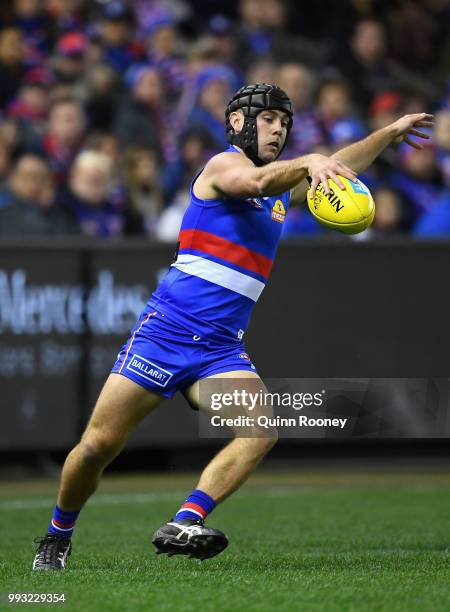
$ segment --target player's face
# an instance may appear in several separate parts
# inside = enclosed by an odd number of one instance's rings
[[[278,156],[283,146],[286,139],[289,122],[289,116],[282,111],[276,110],[264,110],[257,115],[258,151],[258,157],[266,163],[274,161]]]

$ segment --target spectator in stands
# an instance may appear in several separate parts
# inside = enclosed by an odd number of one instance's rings
[[[370,126],[373,130],[377,130],[387,126],[396,120],[401,113],[402,105],[402,99],[399,93],[394,91],[385,91],[375,96],[370,105],[369,110]]]
[[[421,6],[421,2],[404,2],[393,5],[389,19],[389,26],[392,57],[406,67],[412,70],[429,72],[431,67],[435,67],[439,46],[435,43],[439,32],[439,21],[436,21],[427,6]]]
[[[126,82],[129,88],[129,92],[124,98],[115,118],[114,125],[114,130],[122,149],[137,145],[156,151],[165,162],[172,162],[176,157],[176,141],[174,135],[174,121],[169,114],[165,103],[164,88],[160,72],[156,67],[146,64],[136,64],[126,75]]]
[[[262,9],[260,0],[239,0],[239,9],[240,23],[237,28],[238,56],[244,69],[247,69],[253,61],[270,56],[271,47],[271,37],[267,29],[265,15]]]
[[[58,204],[68,210],[82,233],[87,236],[104,238],[117,236],[123,234],[124,222],[124,214],[117,210],[110,200],[110,195],[113,182],[113,168],[110,158],[105,154],[95,151],[86,150],[80,153],[75,160],[70,174],[68,186],[61,189],[58,195]]]
[[[0,141],[7,147],[11,158],[16,158],[23,153],[22,148],[22,142],[20,130],[17,121],[8,117],[4,117],[0,122]]]
[[[44,84],[37,82],[28,83],[25,79],[18,91],[17,95],[6,107],[7,116],[27,122],[38,133],[43,131],[44,123],[47,118],[49,100],[48,89]]]
[[[41,145],[42,151],[48,158],[56,177],[57,182],[60,184],[66,179],[70,167],[75,157],[81,148],[85,132],[86,124],[86,119],[84,109],[80,102],[73,98],[64,98],[56,101],[50,109],[49,116],[48,129],[42,140]]]
[[[386,236],[403,232],[409,229],[413,215],[411,209],[400,192],[390,187],[389,184],[382,184],[372,192],[376,205],[376,214],[372,225],[370,229],[370,234],[375,237]]]
[[[343,64],[343,72],[352,89],[352,99],[358,103],[361,109],[367,108],[375,95],[384,91],[395,89],[395,84],[388,61],[388,52],[385,27],[382,23],[373,19],[367,18],[357,22],[351,39],[349,53]]]
[[[85,143],[85,149],[96,151],[103,153],[109,157],[113,166],[113,172],[116,177],[120,176],[121,172],[122,155],[119,148],[119,144],[117,139],[113,133],[99,130],[97,131],[91,132]]]
[[[289,3],[284,0],[241,0],[239,4],[241,23],[236,29],[238,45],[238,55],[241,65],[247,70],[254,60],[271,57],[278,63],[295,62],[302,62],[310,66],[318,67],[323,65],[327,55],[327,47],[319,40],[310,41],[304,37],[291,34],[288,29],[289,19]]]
[[[392,187],[400,191],[409,203],[417,219],[425,213],[431,211],[444,194],[444,189],[441,176],[432,143],[428,143],[420,150],[400,145],[398,152],[398,157],[400,164],[400,168],[393,171],[389,178]]]
[[[127,190],[125,182],[125,176],[123,156],[118,143],[117,139],[113,133],[109,132],[98,131],[96,132],[91,132],[85,143],[85,149],[99,152],[109,157],[112,165],[112,177],[109,199],[112,205],[117,211],[127,213],[128,207],[128,201]]]
[[[14,25],[22,32],[23,38],[25,59],[26,65],[35,65],[44,60],[50,48],[49,31],[49,20],[46,14],[42,9],[42,2],[39,0],[14,0]]]
[[[180,46],[180,42],[181,36],[178,29],[176,20],[170,12],[162,8],[159,8],[150,13],[144,25],[145,42],[147,51],[147,57],[149,62],[158,68],[163,77],[167,87],[167,93],[169,101],[175,101],[181,94],[186,75],[186,69],[185,62],[182,58],[182,52]]]
[[[11,170],[11,148],[9,142],[2,136],[0,131],[0,188],[7,180],[10,174]]]
[[[79,0],[43,0],[44,9],[50,21],[51,26],[51,34],[54,39],[58,38],[62,33],[70,31],[81,31],[84,26],[82,18],[82,5]]]
[[[200,130],[206,130],[217,152],[228,147],[226,139],[224,127],[224,110],[232,94],[234,78],[233,73],[229,71],[226,67],[218,66],[214,66],[204,70],[199,74],[197,82],[197,100],[193,111],[189,119],[189,125]]]
[[[108,200],[118,215],[126,215],[128,197],[124,182],[126,148],[142,147],[156,154],[156,162],[151,162],[152,153],[145,154],[142,167],[158,166],[164,203],[181,202],[176,215],[184,208],[185,169],[193,170],[195,162],[226,146],[223,127],[223,108],[230,92],[236,90],[244,72],[246,82],[278,82],[294,101],[295,121],[283,158],[289,158],[311,151],[327,153],[360,136],[366,125],[373,129],[382,128],[402,114],[437,108],[434,148],[420,154],[400,148],[400,156],[391,146],[362,177],[373,191],[379,187],[383,203],[403,198],[416,216],[427,215],[440,206],[450,185],[450,101],[448,25],[449,9],[446,2],[427,2],[426,10],[419,2],[386,2],[378,0],[344,3],[332,2],[326,12],[314,5],[307,20],[290,0],[239,0],[237,4],[203,0],[113,0],[94,2],[83,0],[16,0],[2,3],[0,43],[0,177],[7,185],[11,162],[26,153],[46,154],[60,186],[66,181],[74,159],[85,145],[85,136],[89,136],[90,147],[107,154],[114,166],[114,178]],[[311,232],[309,215],[292,210],[288,217],[286,235],[291,231]],[[318,98],[324,124],[318,122],[318,109],[311,101],[317,77],[327,78]],[[341,85],[327,82],[331,79],[345,79],[351,95]],[[136,226],[126,217],[126,231],[145,231]],[[392,231],[383,221],[373,235]],[[400,228],[403,232],[411,221],[406,214]],[[385,206],[386,219],[395,206]],[[333,58],[329,57],[330,45],[334,46]]]
[[[219,64],[225,66],[233,72],[234,78],[233,91],[244,85],[244,75],[242,71],[239,67],[239,61],[237,55],[237,47],[231,20],[223,15],[217,14],[209,20],[207,28],[207,35],[210,46],[209,54],[215,64]]]
[[[138,147],[131,147],[126,152],[124,156],[125,182],[127,187],[129,202],[125,232],[129,234],[144,233],[149,236],[154,236],[157,222],[163,207],[163,196],[161,182],[161,170],[154,151]]]
[[[124,1],[118,0],[112,0],[104,4],[103,17],[100,26],[100,41],[103,52],[103,61],[119,74],[124,74],[134,63],[143,61],[144,57],[144,50],[142,46],[132,38],[134,21],[133,13]]]
[[[34,151],[39,149],[40,140],[47,126],[47,116],[49,104],[49,93],[48,89],[44,84],[37,82],[28,83],[25,78],[19,90],[17,95],[8,105],[6,109],[6,117],[14,123],[17,137],[17,147],[19,151]]]
[[[225,58],[221,54],[216,52],[213,40],[210,36],[204,35],[198,39],[190,48],[186,58],[185,73],[182,95],[176,107],[176,113],[179,118],[179,125],[178,134],[189,128],[189,120],[196,107],[200,87],[204,81],[205,75],[209,75],[212,70],[219,68],[223,68],[223,72],[230,83],[233,90],[239,88],[241,81],[241,70],[236,66],[228,65],[219,61]]]
[[[211,52],[216,62],[226,65],[230,65],[234,69],[237,63],[236,41],[233,32],[233,23],[229,18],[221,14],[215,14],[208,22],[206,30],[206,34],[211,44]]]
[[[23,41],[23,36],[18,28],[8,27],[0,30],[0,106],[4,107],[7,103],[11,101],[16,94],[21,84],[25,71],[25,63]]]
[[[62,35],[57,43],[54,57],[50,63],[58,81],[61,83],[72,85],[77,84],[82,78],[86,70],[87,63],[86,58],[89,42],[86,36],[79,32],[69,32]]]
[[[215,54],[209,36],[201,36],[193,42],[188,49],[186,54],[185,73],[185,78],[183,82],[183,96],[185,88],[191,86],[191,82],[195,82],[195,79],[200,72],[210,66],[216,64]]]
[[[164,189],[164,198],[166,202],[170,203],[175,199],[179,199],[179,193],[184,195],[189,189],[192,178],[215,152],[215,144],[208,132],[200,126],[192,126],[180,136],[180,156],[177,162],[166,169],[163,175],[164,179],[163,187]]]
[[[366,133],[365,127],[351,107],[350,97],[348,87],[345,81],[341,80],[330,80],[323,82],[319,89],[317,97],[317,105],[318,113],[326,134],[326,140],[333,152],[337,149],[363,138]]]
[[[117,74],[111,67],[104,63],[98,63],[91,66],[86,75],[85,84],[86,111],[90,125],[95,126],[95,129],[103,131],[109,131],[113,129],[113,123],[119,99],[120,89],[120,80]]]
[[[292,5],[287,0],[263,0],[259,3],[263,16],[263,20],[266,31],[269,33],[271,42],[271,55],[278,63],[295,62],[301,62],[310,67],[319,68],[323,66],[329,54],[328,45],[316,37],[313,41],[299,33],[293,35],[289,29]]]
[[[274,61],[269,58],[265,58],[256,61],[249,66],[246,73],[246,83],[277,83],[278,75],[278,65]]]
[[[325,134],[316,111],[312,105],[312,98],[314,83],[313,74],[307,67],[301,64],[287,63],[281,65],[274,80],[291,98],[294,108],[294,121],[287,146],[283,154],[283,158],[291,158],[309,153],[326,142]]]
[[[18,159],[10,176],[7,186],[0,191],[0,235],[7,237],[12,236],[16,237],[58,235],[76,232],[76,228],[64,211],[54,205],[54,185],[52,175],[48,164],[40,157],[30,154],[26,154]]]
[[[2,195],[0,207],[3,208],[11,205],[18,201],[34,202],[38,204],[44,203],[43,198],[47,193],[48,182],[50,178],[49,170],[44,160],[37,156],[30,154],[26,154],[18,159],[13,168],[8,181],[7,187],[2,190]]]
[[[180,146],[180,159],[173,173],[166,178],[168,185],[166,195],[170,201],[170,206],[163,210],[156,228],[156,235],[159,240],[171,242],[176,240],[183,215],[189,203],[190,196],[189,192],[192,179],[212,155],[211,140],[207,133],[192,128],[182,136]]]

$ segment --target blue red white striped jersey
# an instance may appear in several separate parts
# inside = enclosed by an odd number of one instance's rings
[[[290,200],[290,191],[277,196],[241,199],[224,198],[201,201],[194,193],[191,185],[190,202],[182,221],[179,237],[177,257],[150,300],[151,304],[160,308],[167,307],[171,312],[208,325],[239,338],[247,327],[252,310],[268,279],[281,235]],[[240,153],[232,145],[226,152]]]

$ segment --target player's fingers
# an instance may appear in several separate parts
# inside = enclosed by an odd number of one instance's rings
[[[413,124],[417,127],[433,127],[434,125],[434,121],[417,121]]]
[[[330,194],[330,188],[328,182],[328,177],[326,174],[322,174],[320,179],[320,183],[321,183],[324,190],[327,195]]]
[[[320,178],[316,177],[312,177],[312,180],[310,186],[310,197],[313,198],[316,190],[320,181]]]
[[[339,175],[338,175],[333,172],[331,172],[330,175],[331,180],[332,180],[343,190],[347,189],[346,188],[345,185],[340,178]]]
[[[429,120],[427,121],[435,119],[433,114],[425,113],[414,113],[416,114],[412,114],[408,115],[408,117],[416,121]]]
[[[413,135],[426,139],[430,139],[430,135],[422,132],[413,128],[409,130],[409,134]]]
[[[420,144],[416,142],[407,136],[405,136],[404,141],[409,145],[416,149],[421,150],[423,149],[423,146]]]
[[[345,177],[352,181],[356,179],[358,174],[346,166],[341,164],[340,164],[338,172]]]

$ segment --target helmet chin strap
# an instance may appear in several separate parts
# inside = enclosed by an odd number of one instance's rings
[[[258,132],[257,128],[256,117],[245,117],[243,126],[240,132],[236,133],[233,131],[230,140],[232,144],[238,146],[251,161],[257,166],[262,166],[271,162],[262,160],[258,155]],[[282,146],[284,147],[280,150],[275,159],[277,159],[283,150],[285,145]]]
[[[256,124],[256,117],[246,117],[244,120],[244,124],[241,131],[237,133],[233,131],[230,139],[231,143],[235,145],[241,149],[249,159],[251,159],[255,166],[264,166],[270,162],[262,160],[258,155],[258,128]],[[282,147],[278,153],[274,161],[279,158],[286,144],[286,140]],[[251,133],[252,137],[248,139],[248,134]]]
[[[249,157],[258,167],[264,163],[259,158],[257,144],[258,143],[257,130],[256,117],[244,116],[244,122],[241,130],[237,134],[232,127],[231,135],[229,133],[229,141],[233,144],[241,148],[245,155]]]

